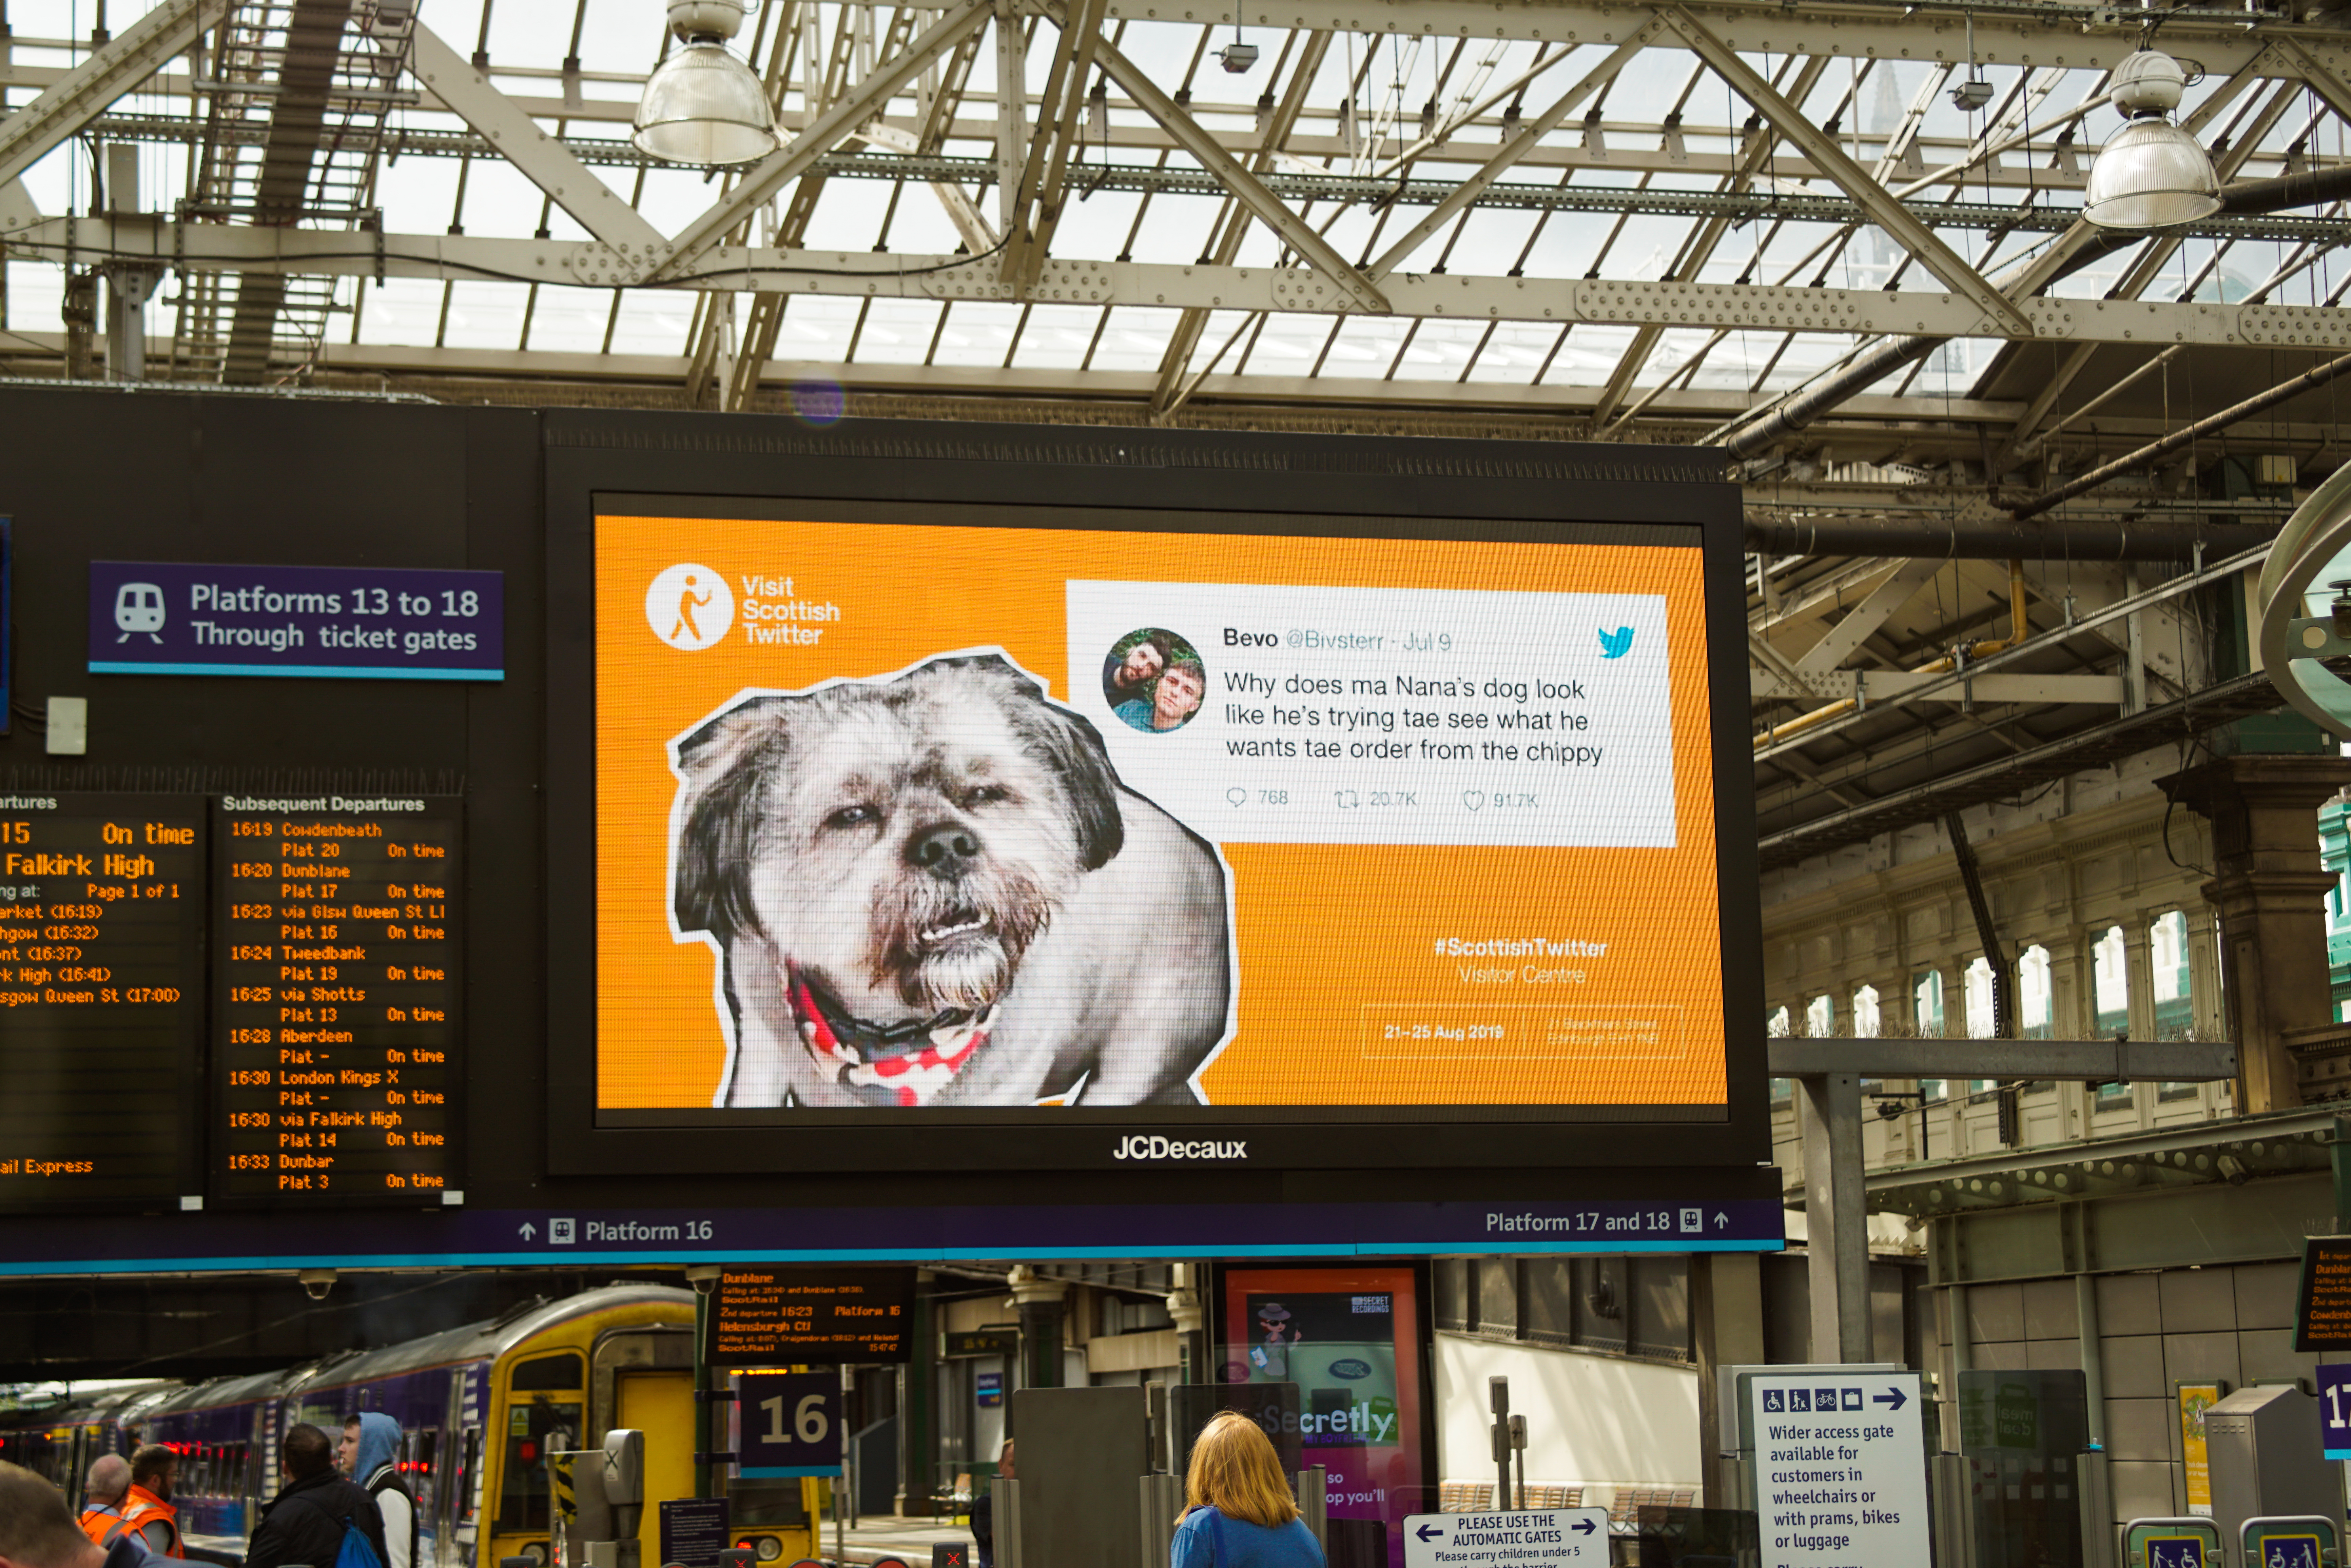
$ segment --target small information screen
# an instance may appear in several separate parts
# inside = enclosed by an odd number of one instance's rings
[[[2351,1236],[2322,1236],[2306,1238],[2296,1321],[2295,1352],[2302,1354],[2351,1349]]]
[[[725,1269],[714,1300],[712,1356],[734,1366],[779,1365],[794,1363],[891,1363],[909,1360],[914,1276],[913,1269],[800,1270],[729,1265]]]
[[[435,1201],[432,1194],[458,1185],[455,1146],[462,1042],[459,897],[464,873],[461,806],[454,798],[321,798],[287,800],[222,796],[214,814],[216,1000],[213,1021],[215,1092],[214,1191],[222,1198],[283,1205]]]
[[[123,794],[0,795],[0,1208],[17,1210],[150,1202],[171,1206],[201,1190],[196,1166],[204,998],[203,936],[205,846],[201,797]]]

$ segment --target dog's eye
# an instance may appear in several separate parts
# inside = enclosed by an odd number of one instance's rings
[[[875,821],[879,814],[872,807],[860,804],[841,808],[830,814],[824,821],[828,828],[847,828]]]
[[[1010,799],[1010,789],[999,785],[981,785],[968,791],[963,799],[966,810],[998,803]]]

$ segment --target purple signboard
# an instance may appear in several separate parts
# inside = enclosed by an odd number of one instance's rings
[[[2351,1460],[2351,1364],[2322,1364],[2317,1368],[2319,1403],[2322,1423],[2322,1440],[2325,1458],[2330,1460]]]
[[[89,670],[94,674],[121,674],[468,680],[503,680],[503,574],[496,571],[92,561],[89,579]]]

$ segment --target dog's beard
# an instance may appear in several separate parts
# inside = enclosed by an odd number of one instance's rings
[[[872,937],[865,961],[876,985],[893,987],[902,1000],[919,1013],[958,1008],[977,1010],[993,1004],[1008,987],[1024,952],[1050,921],[1051,901],[1043,883],[1018,868],[994,863],[952,881],[920,875],[898,879],[879,893],[869,925]]]

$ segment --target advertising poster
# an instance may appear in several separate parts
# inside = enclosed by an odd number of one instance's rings
[[[1427,1509],[1420,1374],[1420,1305],[1412,1268],[1231,1270],[1222,1273],[1220,1375],[1228,1385],[1295,1385],[1299,1464],[1326,1469],[1332,1562],[1364,1568],[1404,1562],[1403,1518]]]
[[[2205,1426],[2206,1412],[2224,1396],[2226,1386],[2219,1383],[2177,1385],[2177,1396],[2181,1427],[2187,1511],[2193,1515],[2209,1515],[2213,1511]]]
[[[983,1110],[1003,1118],[1154,1106],[1161,1117],[1364,1106],[1471,1120],[1488,1107],[1661,1108],[1689,1116],[1728,1102],[1701,560],[1697,548],[601,516],[595,531],[596,1095],[604,1125],[707,1124],[715,1112],[893,1118]],[[1215,1157],[1144,1140],[1117,1157]]]

